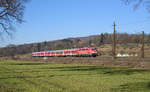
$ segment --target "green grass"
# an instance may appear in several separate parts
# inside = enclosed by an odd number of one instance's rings
[[[81,65],[75,65],[55,64],[48,63],[34,62],[16,61],[6,60],[1,60],[0,63],[0,92],[150,92],[150,70],[149,70],[122,68],[103,67],[101,66]]]

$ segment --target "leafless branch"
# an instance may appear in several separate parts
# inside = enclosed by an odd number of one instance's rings
[[[128,4],[126,5],[133,3],[134,3],[133,8],[135,11],[139,6],[143,5],[148,11],[150,14],[150,0],[121,0],[125,2],[125,4]]]
[[[8,36],[11,32],[11,27],[12,27],[14,22],[18,23],[22,23],[23,21],[23,14],[25,6],[24,4],[28,1],[30,0],[0,0],[0,32],[4,32],[8,34]]]

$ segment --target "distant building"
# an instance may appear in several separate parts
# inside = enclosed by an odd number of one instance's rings
[[[118,57],[129,57],[131,55],[127,54],[122,54],[118,53],[117,56]]]

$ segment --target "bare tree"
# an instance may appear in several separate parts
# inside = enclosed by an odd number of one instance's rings
[[[136,10],[139,6],[143,5],[148,11],[150,14],[150,0],[121,0],[123,1],[127,4],[135,3],[134,4],[134,10]]]
[[[19,23],[19,24],[23,22],[23,18],[25,5],[24,4],[28,1],[30,0],[0,0],[0,33],[8,33],[6,34],[10,35],[11,31],[9,31],[13,29],[13,24],[18,23]]]

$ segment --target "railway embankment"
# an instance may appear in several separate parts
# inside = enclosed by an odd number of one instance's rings
[[[39,58],[32,57],[28,58],[30,57],[26,58],[28,57],[16,58],[5,57],[5,58],[3,56],[3,59],[11,59],[15,60],[24,61],[29,61],[42,62],[49,63],[64,64],[82,64],[95,65],[115,67],[124,67],[137,68],[146,69],[150,69],[150,58],[143,58],[145,59],[139,58],[119,58],[113,59],[110,57],[95,57],[97,58],[89,57],[41,57],[43,58],[39,57],[41,58],[37,57]]]

